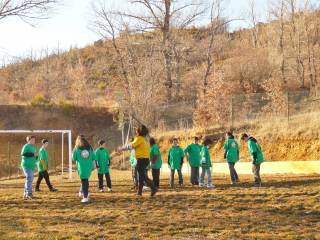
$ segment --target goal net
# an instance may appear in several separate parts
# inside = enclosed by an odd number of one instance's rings
[[[49,145],[47,150],[49,159],[49,171],[59,173],[63,176],[68,174],[69,178],[72,179],[72,134],[71,130],[0,130],[0,163],[2,167],[0,169],[0,179],[17,177],[23,174],[20,166],[21,160],[21,148],[26,142],[26,135],[36,135],[36,145],[38,151],[41,146],[41,139],[49,139]],[[35,171],[37,171],[36,167]]]

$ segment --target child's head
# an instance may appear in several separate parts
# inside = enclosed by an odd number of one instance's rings
[[[203,142],[202,144],[205,146],[209,146],[213,143],[212,140],[206,137]]]
[[[231,137],[233,137],[233,133],[231,131],[227,131],[225,135],[227,139]]]
[[[46,148],[46,146],[47,148],[49,143],[48,139],[42,139],[41,143],[42,141],[42,146]]]
[[[104,148],[105,146],[105,140],[102,140],[102,139],[98,141],[98,144],[100,148]]]
[[[196,144],[200,143],[199,142],[199,137],[195,136],[193,139],[193,143]]]
[[[173,146],[177,146],[178,144],[178,139],[177,138],[173,138],[172,140],[172,144]]]
[[[152,146],[155,144],[156,144],[156,142],[154,138],[150,138],[149,142],[151,147]]]
[[[145,136],[147,136],[149,132],[148,128],[144,125],[141,125],[135,129],[135,132],[137,136],[147,137]]]
[[[34,135],[30,135],[26,137],[26,140],[28,144],[30,144],[35,145],[35,141],[36,139]]]
[[[244,133],[241,135],[241,140],[247,142],[249,138],[248,134]]]

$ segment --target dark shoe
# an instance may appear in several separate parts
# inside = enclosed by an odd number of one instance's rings
[[[137,194],[140,196],[142,196],[142,193],[144,185],[143,184],[139,184],[138,189],[138,190]]]
[[[151,191],[151,197],[154,197],[158,190],[158,189],[154,187]]]
[[[35,188],[35,192],[40,192],[40,189],[39,188]]]
[[[52,187],[50,190],[50,192],[57,192],[58,190],[56,188]]]

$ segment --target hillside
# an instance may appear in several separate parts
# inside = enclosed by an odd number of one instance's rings
[[[282,95],[289,91],[306,90],[313,96],[318,96],[320,63],[320,39],[319,32],[320,11],[298,12],[292,19],[289,13],[284,20],[276,19],[266,24],[257,24],[251,29],[240,30],[232,33],[222,32],[213,36],[214,44],[210,52],[213,63],[207,83],[203,82],[207,66],[207,57],[211,34],[208,28],[172,29],[175,45],[172,46],[172,64],[173,98],[171,104],[187,101],[198,102],[197,109],[190,109],[196,114],[199,125],[206,121],[211,123],[222,122],[211,116],[224,115],[223,111],[215,105],[234,95],[265,93],[267,99],[261,108],[266,112],[274,112],[283,111],[283,105],[286,100]],[[117,108],[126,113],[130,112],[141,118],[150,125],[157,126],[159,121],[166,120],[165,112],[170,111],[165,95],[164,70],[161,47],[159,43],[160,33],[156,31],[138,34],[124,32],[115,40],[121,55],[118,55],[111,40],[101,40],[82,49],[71,49],[67,52],[49,55],[45,52],[39,60],[34,60],[32,56],[0,69],[1,104],[28,104],[38,97],[45,99],[45,101],[57,104],[64,102],[72,105]],[[164,110],[159,111],[159,106],[166,106]],[[207,89],[204,96],[201,92],[203,88]],[[211,105],[203,110],[201,105]],[[188,106],[188,102],[183,107]]]

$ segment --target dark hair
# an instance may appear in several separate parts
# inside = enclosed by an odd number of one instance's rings
[[[33,135],[28,135],[26,138],[26,140],[27,142],[31,140],[31,139],[35,139],[36,137]]]
[[[226,134],[227,135],[230,137],[234,135],[233,134],[231,131],[227,131]]]
[[[241,140],[243,140],[249,137],[246,133],[243,133],[241,136]]]
[[[154,138],[152,136],[149,141],[149,142],[151,146],[155,144],[156,144],[156,142]]]
[[[195,141],[199,141],[199,137],[195,136],[194,139]]]
[[[44,144],[49,142],[48,139],[42,139],[41,143],[42,141],[42,144]]]
[[[203,145],[206,146],[207,146],[213,143],[212,140],[206,137],[203,142]]]
[[[103,145],[105,142],[105,140],[102,140],[102,139],[98,141],[99,146]]]
[[[146,137],[149,133],[149,132],[148,128],[144,125],[140,125],[137,129],[137,132],[139,136],[141,136]]]

